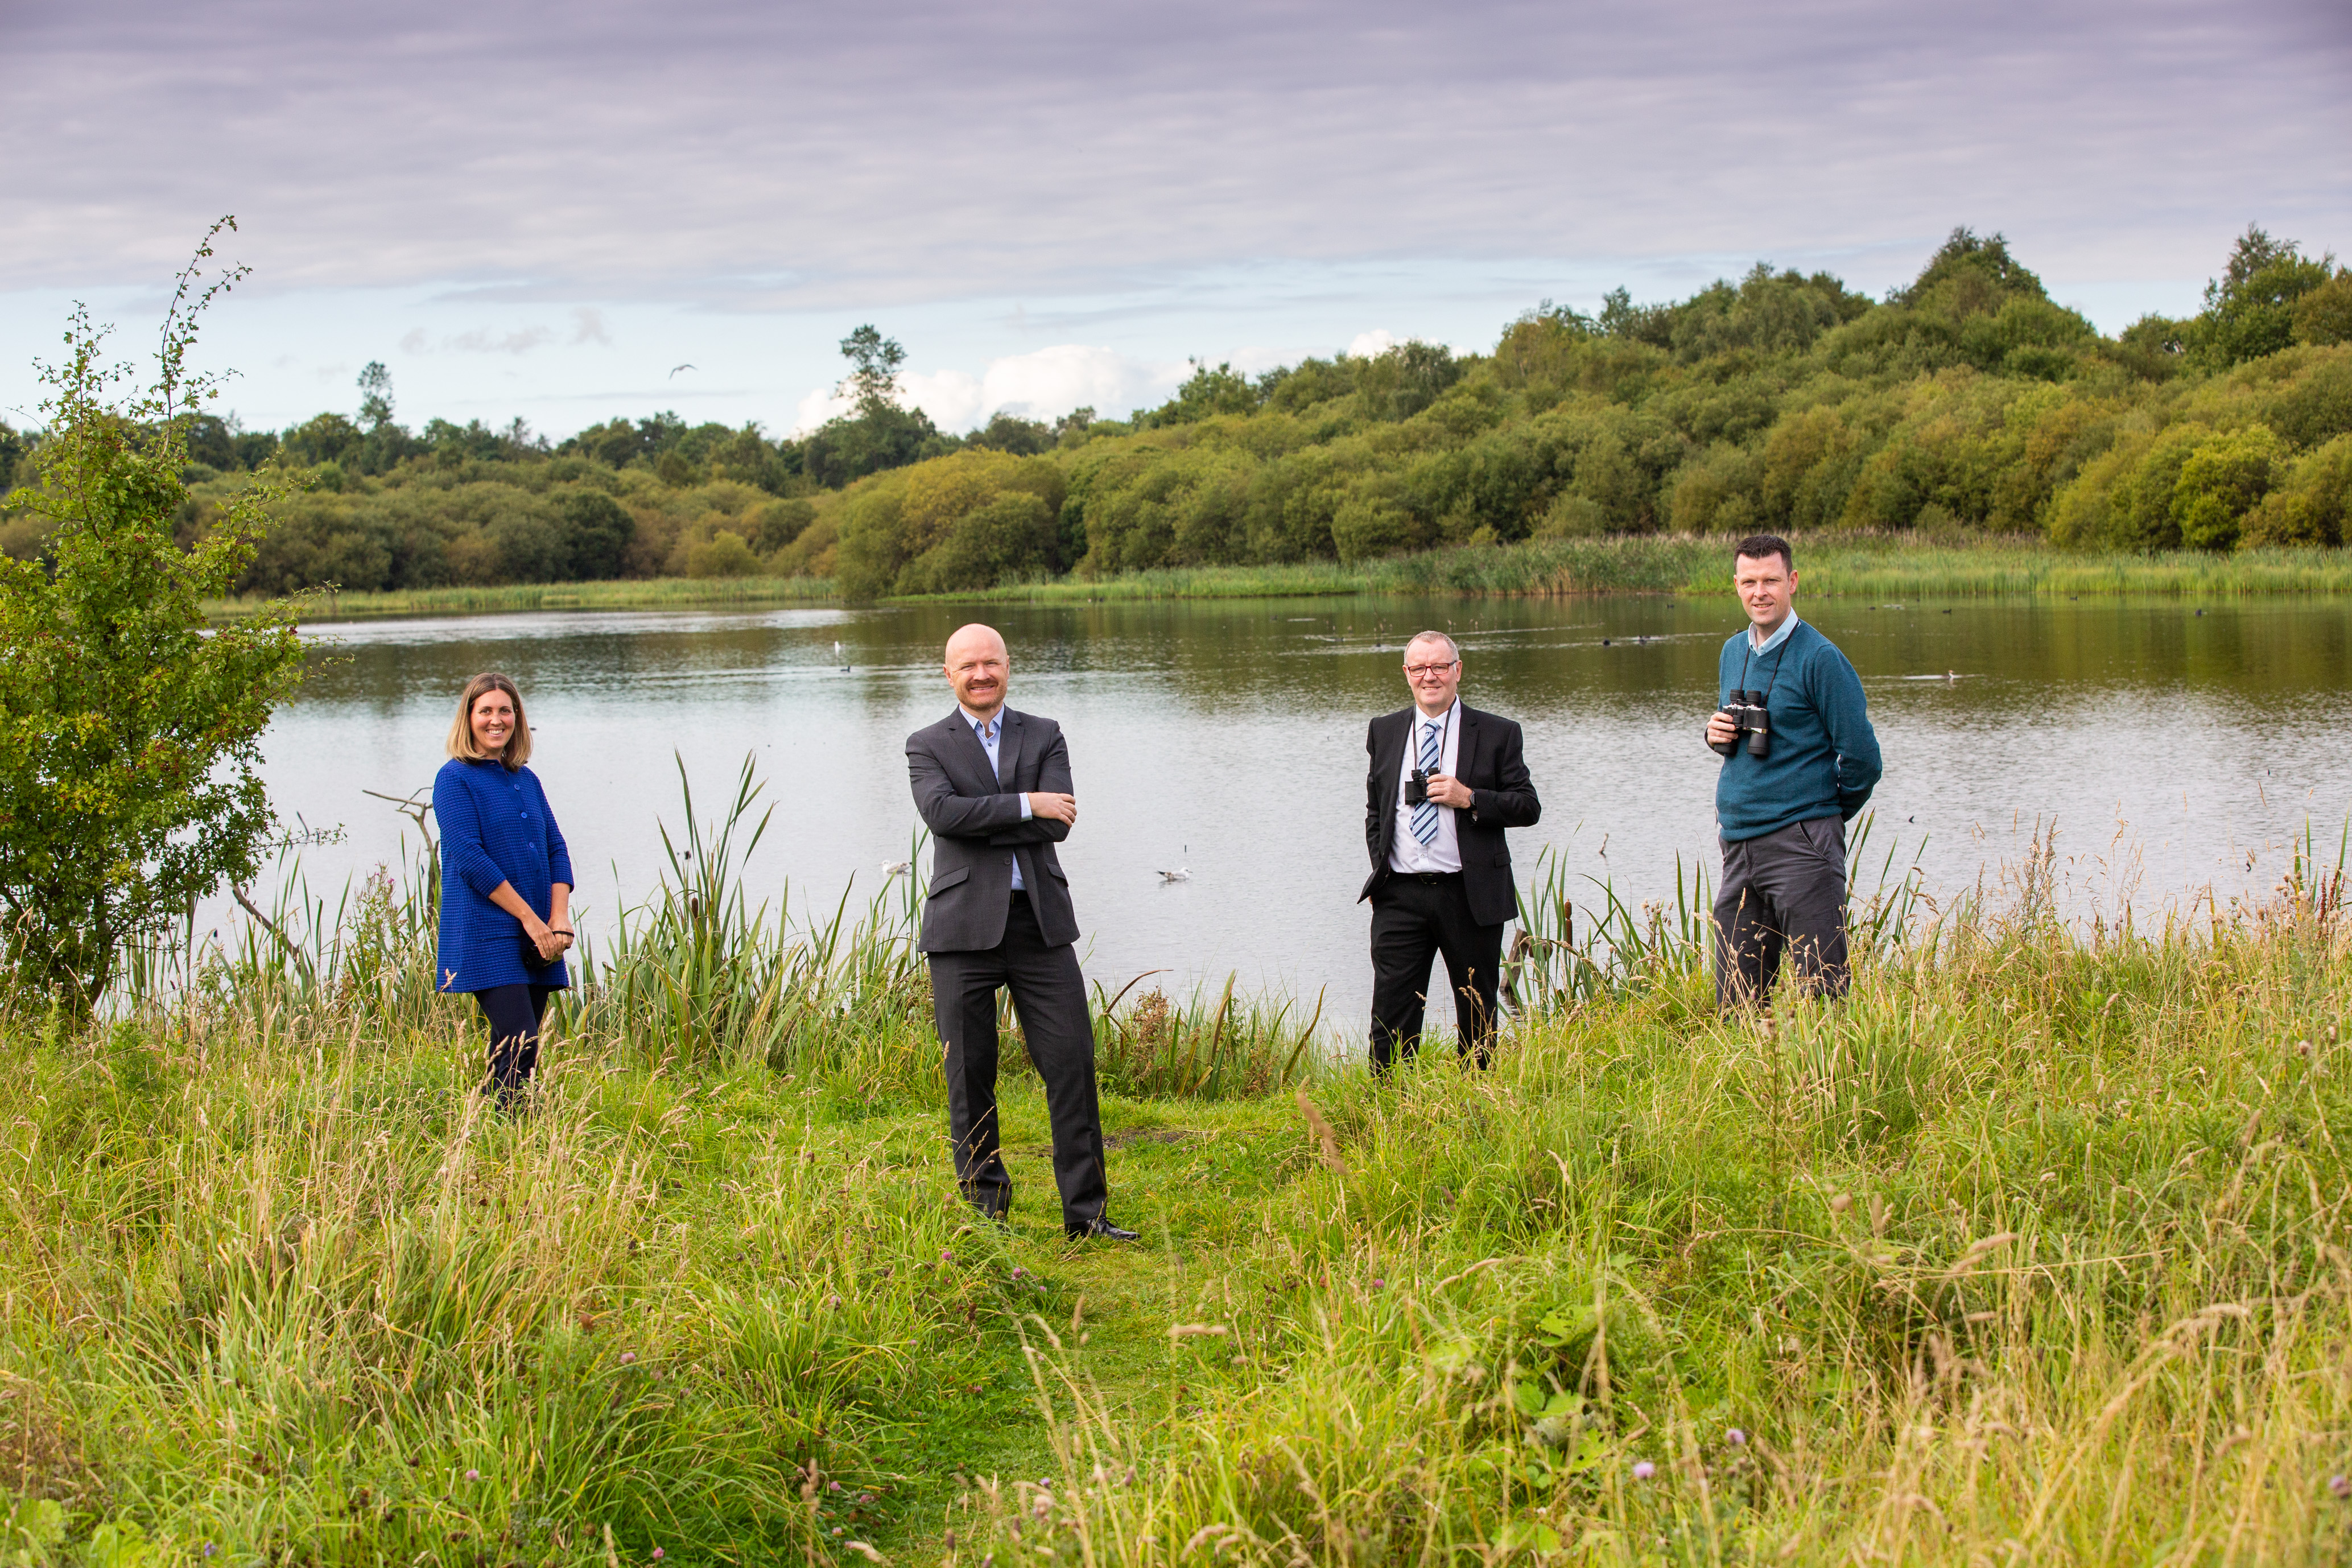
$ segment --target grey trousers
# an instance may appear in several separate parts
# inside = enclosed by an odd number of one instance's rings
[[[1757,1004],[1768,998],[1785,954],[1792,957],[1799,980],[1809,994],[1833,997],[1844,994],[1850,983],[1847,932],[1845,928],[1846,858],[1842,820],[1833,816],[1797,823],[1756,838],[1722,841],[1723,877],[1714,907],[1717,1003],[1721,1008]]]

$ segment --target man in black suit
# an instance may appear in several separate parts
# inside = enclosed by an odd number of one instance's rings
[[[908,736],[906,746],[915,805],[933,837],[933,863],[918,947],[929,958],[938,1032],[942,1040],[956,1171],[964,1195],[985,1215],[1001,1218],[1010,1207],[1013,1187],[1000,1152],[995,1088],[998,1069],[997,991],[1009,987],[1031,1058],[1045,1086],[1052,1130],[1055,1169],[1067,1235],[1131,1241],[1137,1237],[1106,1219],[1107,1185],[1087,998],[1073,945],[1080,931],[1055,846],[1068,836],[1076,814],[1066,744],[1055,721],[1006,709],[1010,658],[1001,635],[984,625],[961,628],[947,643],[943,668],[959,702],[956,712]]]
[[[1398,1052],[1410,1058],[1419,1047],[1433,958],[1442,953],[1456,1004],[1462,1050],[1484,1068],[1492,1060],[1503,928],[1517,913],[1515,883],[1504,829],[1536,824],[1541,808],[1523,760],[1521,730],[1517,722],[1465,707],[1458,700],[1462,666],[1457,646],[1444,633],[1425,630],[1406,645],[1403,668],[1414,706],[1372,720],[1369,730],[1366,836],[1372,870],[1359,898],[1373,904],[1370,945],[1375,972],[1370,1044],[1373,1070],[1383,1073]]]

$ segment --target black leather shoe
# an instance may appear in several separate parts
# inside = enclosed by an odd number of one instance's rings
[[[1096,1238],[1123,1243],[1139,1240],[1139,1233],[1119,1227],[1098,1216],[1078,1227],[1066,1227],[1066,1235],[1071,1239]]]

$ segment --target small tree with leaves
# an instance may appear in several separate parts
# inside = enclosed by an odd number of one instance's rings
[[[62,363],[41,367],[47,428],[36,457],[37,484],[10,497],[49,526],[49,564],[0,559],[0,952],[16,984],[84,1017],[108,989],[123,943],[161,930],[201,898],[254,876],[274,821],[257,770],[259,739],[274,708],[299,682],[302,658],[292,605],[282,601],[252,616],[209,627],[203,601],[226,594],[249,561],[285,482],[273,473],[256,477],[190,549],[175,543],[188,428],[217,384],[185,367],[204,307],[246,275],[243,268],[204,276],[226,218],[210,230],[176,289],[162,331],[153,384],[137,391],[134,368],[101,361],[105,334],[79,305],[68,321]]]
[[[840,353],[851,362],[852,371],[837,390],[853,397],[861,416],[898,407],[898,372],[907,356],[904,349],[896,340],[886,338],[871,324],[862,325],[840,342]]]

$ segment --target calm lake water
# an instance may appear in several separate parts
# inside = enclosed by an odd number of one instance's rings
[[[1362,826],[1365,721],[1404,704],[1402,639],[1422,625],[1450,628],[1465,647],[1465,700],[1521,721],[1544,820],[1513,837],[1523,880],[1549,847],[1575,878],[1610,879],[1622,897],[1671,898],[1678,860],[1716,868],[1711,793],[1718,762],[1699,740],[1721,640],[1741,623],[1728,595],[1720,603],[1635,597],[1558,601],[1304,600],[988,608],[1014,650],[1013,706],[1057,717],[1069,742],[1082,818],[1063,853],[1078,907],[1087,974],[1114,989],[1142,970],[1171,970],[1156,983],[1329,994],[1326,1017],[1360,1037],[1370,996]],[[310,886],[327,892],[403,851],[404,818],[362,790],[402,795],[430,783],[461,682],[483,668],[507,670],[526,694],[539,770],[573,853],[584,924],[594,931],[656,882],[662,823],[682,822],[675,754],[683,758],[703,815],[717,810],[749,752],[779,809],[751,867],[755,886],[807,915],[880,889],[882,864],[906,858],[915,824],[901,751],[906,733],[950,710],[938,648],[971,611],[929,606],[727,613],[554,614],[320,626],[310,680],[268,732],[266,774],[281,814],[350,835],[302,858]],[[1890,848],[1941,896],[2020,862],[2037,824],[2055,826],[2064,896],[2076,914],[2110,913],[2127,897],[2143,911],[2271,887],[2307,822],[2333,852],[2352,805],[2352,603],[1904,603],[1800,600],[1800,611],[1846,650],[1863,676],[1886,760],[1864,887]]]

